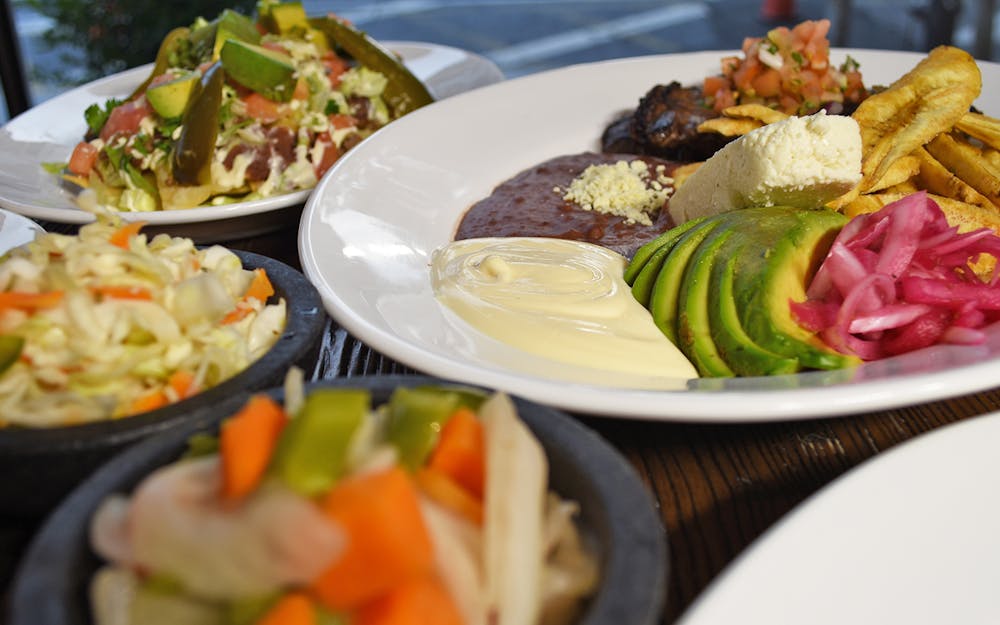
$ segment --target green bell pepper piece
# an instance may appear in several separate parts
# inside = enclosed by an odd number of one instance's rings
[[[215,144],[219,128],[219,118],[225,80],[225,71],[217,61],[204,74],[183,115],[181,133],[175,145],[172,159],[173,177],[181,185],[209,184],[211,180],[210,166],[214,154]]]
[[[272,464],[272,471],[288,487],[305,496],[316,496],[328,490],[343,473],[349,448],[353,435],[371,410],[371,399],[369,391],[354,389],[316,389],[308,395],[300,412],[292,418],[281,434]]]
[[[12,335],[0,335],[0,374],[4,373],[10,367],[17,361],[21,354],[24,346],[24,341],[23,337]]]
[[[329,43],[343,50],[362,65],[385,75],[388,80],[383,96],[393,114],[393,118],[397,118],[434,101],[426,87],[416,76],[412,74],[396,56],[366,34],[335,18],[323,16],[310,18],[309,22],[311,26],[326,35]]]
[[[441,429],[458,408],[465,406],[476,409],[485,397],[470,390],[424,386],[411,388],[400,387],[394,391],[389,400],[386,433],[387,441],[397,449],[400,464],[412,471],[423,465],[438,441]]]

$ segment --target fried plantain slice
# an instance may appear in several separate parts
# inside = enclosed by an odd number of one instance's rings
[[[927,144],[926,149],[934,158],[956,176],[987,198],[995,205],[1000,206],[1000,173],[987,161],[983,159],[980,150],[971,144],[958,140],[951,133],[942,133]]]
[[[884,90],[865,99],[853,115],[861,129],[863,151],[861,193],[867,191],[884,176],[894,162],[924,145],[940,133],[950,130],[969,109],[981,90],[981,73],[973,57],[961,49],[949,46],[939,46],[933,50],[910,71]]]
[[[921,164],[918,179],[920,186],[931,193],[943,196],[971,204],[996,210],[993,203],[981,193],[956,175],[935,158],[924,148],[920,148],[914,153],[920,158]]]
[[[917,156],[910,154],[899,158],[889,166],[882,178],[873,183],[867,192],[872,193],[889,189],[910,180],[919,174],[920,168],[920,160]]]
[[[982,142],[995,150],[1000,150],[1000,120],[975,112],[967,112],[955,123],[955,128]]]
[[[697,128],[699,133],[715,133],[730,137],[736,137],[741,136],[757,128],[761,127],[766,124],[755,119],[745,118],[731,118],[723,116],[709,119],[699,124]]]
[[[747,118],[757,120],[766,125],[787,119],[790,115],[761,104],[753,103],[730,106],[722,110],[722,114],[727,117],[734,118]]]

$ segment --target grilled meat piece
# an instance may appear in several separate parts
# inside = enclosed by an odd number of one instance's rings
[[[605,130],[602,136],[602,151],[646,154],[679,161],[696,161],[705,160],[733,138],[711,133],[698,133],[697,126],[704,121],[719,115],[704,104],[701,88],[697,86],[684,87],[675,81],[667,85],[657,85],[642,97],[635,111],[612,122]]]

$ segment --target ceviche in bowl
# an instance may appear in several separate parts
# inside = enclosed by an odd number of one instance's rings
[[[377,376],[301,385],[301,371],[291,370],[282,389],[233,398],[209,410],[213,426],[192,425],[142,443],[112,460],[68,498],[40,531],[17,573],[11,604],[11,623],[26,623],[38,618],[39,592],[47,596],[47,623],[69,623],[92,616],[95,623],[294,623],[390,623],[419,617],[430,623],[655,623],[662,607],[667,561],[662,527],[641,482],[623,458],[594,433],[563,413],[499,393],[420,376]]]
[[[140,223],[102,219],[82,227],[77,235],[46,233],[0,257],[0,466],[6,475],[0,498],[10,514],[43,510],[117,448],[183,420],[187,410],[248,388],[260,388],[275,383],[291,363],[304,362],[314,354],[325,321],[315,291],[298,271],[269,258],[216,246],[198,247],[189,239],[161,234],[147,238]],[[21,500],[7,496],[15,492],[25,495]]]
[[[202,18],[188,26],[177,27],[163,39],[150,76],[125,99],[113,98],[86,108],[87,131],[66,162],[46,165],[55,174],[83,189],[76,198],[82,209],[93,211],[149,212],[254,201],[310,189],[341,155],[387,123],[433,100],[428,90],[393,54],[349,24],[332,16],[308,17],[299,2],[262,1],[253,17],[227,9],[210,21]]]

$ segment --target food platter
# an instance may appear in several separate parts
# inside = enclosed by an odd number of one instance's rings
[[[148,76],[152,65],[146,65],[94,81],[51,99],[14,118],[0,130],[0,206],[25,216],[59,223],[82,224],[93,220],[93,215],[78,208],[73,201],[70,190],[62,186],[56,178],[43,170],[40,163],[65,161],[86,130],[83,112],[92,103],[102,103],[110,97],[125,97]],[[228,239],[252,235],[294,219],[277,211],[301,205],[309,195],[308,189],[269,198],[225,205],[181,210],[123,214],[124,218],[140,218],[152,228],[171,226],[171,234],[192,237],[199,241]],[[438,99],[503,80],[501,71],[488,59],[457,48],[414,42],[384,42],[391,50],[395,51]]]
[[[558,155],[598,149],[601,130],[617,113],[632,108],[652,85],[674,79],[689,85],[718,70],[719,59],[731,52],[711,51],[635,58],[573,66],[529,76],[463,94],[417,112],[379,133],[335,165],[308,200],[300,224],[299,249],[305,273],[320,291],[329,313],[350,332],[381,352],[416,369],[443,377],[489,385],[572,411],[625,417],[703,422],[766,421],[849,414],[935,400],[996,386],[1000,369],[1000,327],[989,330],[986,344],[973,347],[938,347],[845,370],[768,377],[676,380],[672,390],[631,390],[612,382],[577,384],[559,377],[560,368],[493,341],[458,319],[435,300],[429,278],[430,253],[450,240],[460,216],[473,202],[487,195],[495,185],[528,167]],[[888,84],[913,67],[923,56],[913,53],[834,48],[830,58],[837,64],[849,54],[860,62],[868,85]],[[976,104],[987,113],[1000,112],[1000,65],[982,63],[984,90]]]
[[[876,457],[841,477],[803,503],[757,540],[698,597],[678,623],[684,625],[699,625],[732,621],[748,624],[807,622],[819,625],[839,623],[908,623],[914,625],[948,622],[995,623],[1000,617],[1000,604],[996,601],[994,583],[1000,573],[1000,543],[996,536],[1000,507],[994,494],[1000,485],[1000,460],[995,452],[995,441],[1000,432],[1000,413],[994,413],[932,431]]]

